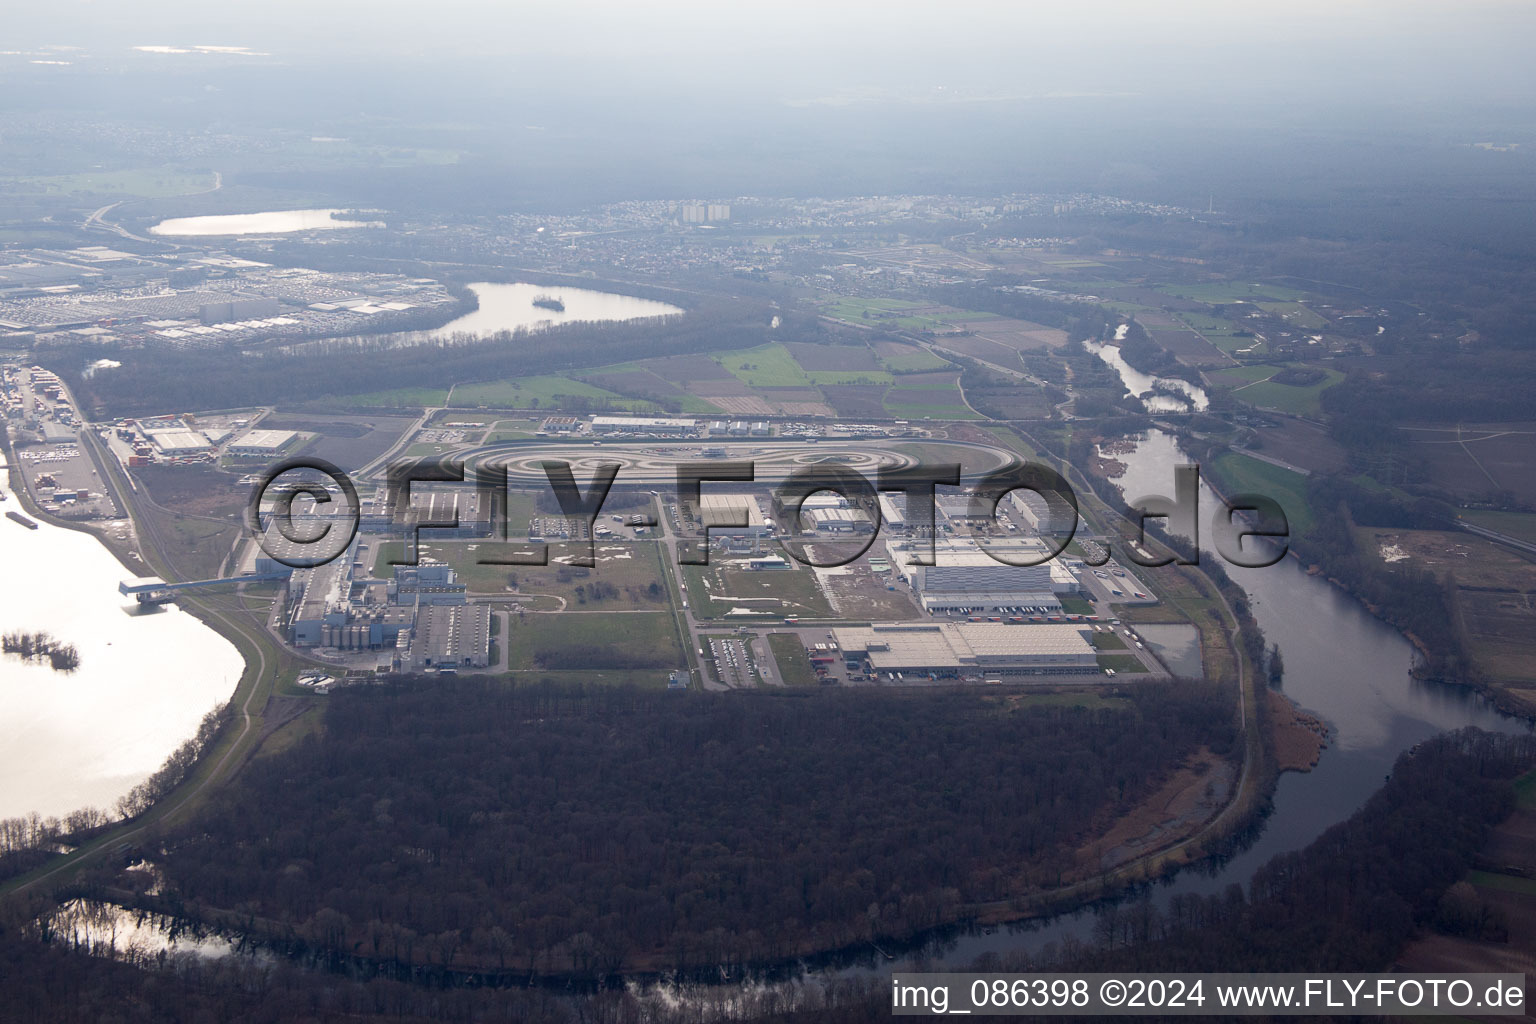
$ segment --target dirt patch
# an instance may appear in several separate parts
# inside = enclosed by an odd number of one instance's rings
[[[134,474],[139,483],[148,488],[151,498],[158,504],[177,513],[199,515],[224,516],[231,511],[243,510],[251,499],[252,486],[237,484],[235,476],[204,466],[154,465],[135,469]]]
[[[1220,811],[1230,796],[1237,775],[1232,764],[1218,757],[1207,748],[1202,748],[1175,769],[1167,781],[1138,806],[1116,820],[1095,838],[1081,845],[1076,852],[1077,870],[1085,876],[1114,868],[1177,842],[1193,834]]]
[[[1331,730],[1321,719],[1301,709],[1288,698],[1275,690],[1266,690],[1266,712],[1271,743],[1279,771],[1307,772],[1316,766],[1323,750],[1327,747]]]

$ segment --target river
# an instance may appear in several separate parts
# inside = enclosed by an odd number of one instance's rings
[[[0,589],[0,631],[45,631],[79,649],[80,667],[69,675],[0,655],[0,818],[27,814],[62,815],[85,805],[110,809],[117,799],[161,766],[168,755],[194,734],[204,714],[231,695],[245,667],[235,646],[192,616],[170,604],[145,610],[116,591],[119,581],[132,575],[91,535],[43,523],[35,531],[0,517],[0,550],[6,581]],[[13,498],[3,508],[17,509]]]
[[[1139,399],[1150,413],[1202,411],[1208,407],[1208,397],[1203,388],[1179,378],[1153,376],[1134,369],[1124,359],[1118,346],[1085,341],[1084,347],[1116,370],[1128,390]],[[1123,327],[1116,338],[1123,336]]]
[[[1293,557],[1263,569],[1226,568],[1249,596],[1253,614],[1268,640],[1279,645],[1286,665],[1282,690],[1298,704],[1322,717],[1333,728],[1330,743],[1313,772],[1282,774],[1274,796],[1273,807],[1252,844],[1214,871],[1199,867],[1184,870],[1156,892],[1159,902],[1181,893],[1214,894],[1235,883],[1245,886],[1256,869],[1277,854],[1301,849],[1362,806],[1382,784],[1398,755],[1437,733],[1469,726],[1504,732],[1530,732],[1532,724],[1502,714],[1473,692],[1414,678],[1411,673],[1417,654],[1407,640],[1326,579],[1308,575]],[[1036,949],[1067,936],[1088,940],[1094,915],[1080,912],[1015,927],[984,930],[959,937],[940,958],[957,970],[981,954]],[[1117,483],[1129,498],[1173,493],[1174,467],[1189,462],[1172,435],[1154,430],[1141,439],[1133,452],[1113,456],[1127,468]],[[1210,518],[1219,506],[1217,496],[1202,482],[1200,493],[1200,520],[1207,557],[1217,557],[1208,544]]]

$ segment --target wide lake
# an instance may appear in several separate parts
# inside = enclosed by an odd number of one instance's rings
[[[61,815],[86,805],[110,810],[115,801],[161,766],[168,755],[194,734],[205,713],[233,693],[245,664],[234,645],[174,604],[142,610],[135,600],[118,594],[117,583],[132,575],[94,536],[42,523],[36,531],[0,517],[0,552],[6,579],[0,590],[0,631],[46,631],[79,649],[80,668],[68,674],[0,655],[0,818],[26,814]],[[14,497],[2,507],[8,511],[18,507]]]
[[[168,219],[150,228],[149,233],[155,235],[189,237],[283,234],[303,231],[353,228],[382,227],[382,222],[337,219],[333,214],[348,212],[340,209],[304,209],[306,210],[273,211],[244,214],[202,216]]]

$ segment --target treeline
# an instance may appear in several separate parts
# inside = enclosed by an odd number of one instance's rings
[[[797,340],[771,328],[767,304],[723,299],[704,302],[686,316],[659,323],[643,322],[574,325],[530,339],[439,342],[402,346],[385,341],[322,344],[314,351],[272,351],[144,349],[123,360],[124,366],[84,379],[81,370],[99,354],[87,346],[65,345],[39,351],[39,361],[68,381],[75,394],[101,418],[152,414],[158,412],[310,401],[328,397],[404,388],[447,388],[459,382],[551,373],[649,357],[751,347],[775,340]]]
[[[201,722],[198,732],[170,755],[160,769],[117,801],[114,808],[115,814],[93,807],[80,808],[62,817],[30,814],[0,820],[0,880],[22,874],[42,865],[58,853],[61,846],[75,846],[89,839],[111,824],[141,814],[183,781],[198,759],[216,739],[219,732],[230,716],[230,705],[226,703],[208,713]]]
[[[41,663],[46,661],[53,670],[68,673],[75,671],[80,665],[79,653],[75,646],[58,640],[46,631],[33,632],[13,631],[0,636],[0,651],[30,663]]]
[[[1324,572],[1370,606],[1376,615],[1415,638],[1425,659],[1422,671],[1433,677],[1462,682],[1475,682],[1479,674],[1474,661],[1465,650],[1454,610],[1454,580],[1442,581],[1431,571],[1399,563],[1387,568],[1373,552],[1359,552],[1355,526],[1435,530],[1451,528],[1444,505],[1425,499],[1408,505],[1387,493],[1371,491],[1342,476],[1314,475],[1308,479],[1308,504],[1313,513],[1313,526],[1297,540],[1297,553],[1321,566]]]
[[[1370,417],[1389,422],[1424,423],[1487,422],[1531,419],[1531,395],[1536,392],[1536,351],[1486,348],[1479,350],[1403,354],[1398,356],[1378,356],[1337,385],[1322,392],[1323,406],[1326,412]]]
[[[121,818],[132,818],[146,811],[158,800],[170,792],[183,781],[201,756],[216,740],[221,730],[232,716],[232,705],[227,702],[206,713],[196,734],[177,748],[157,771],[118,800],[115,807]]]
[[[1386,784],[1354,816],[1330,829],[1304,849],[1275,857],[1255,873],[1246,893],[1236,883],[1220,896],[1174,896],[1163,909],[1149,899],[1105,909],[1097,920],[1092,948],[1069,948],[1061,959],[1068,970],[1217,971],[1227,972],[1378,971],[1387,968],[1417,931],[1450,923],[1443,898],[1470,868],[1493,827],[1506,817],[1514,807],[1512,780],[1536,764],[1536,742],[1530,737],[1504,736],[1466,730],[1433,738],[1399,758]]]
[[[166,878],[159,904],[196,921],[229,907],[259,935],[337,962],[360,956],[377,972],[608,973],[642,964],[665,968],[767,961],[921,931],[962,917],[973,904],[1018,898],[1068,882],[1080,869],[1075,847],[1153,791],[1173,765],[1201,744],[1229,757],[1237,745],[1230,691],[1198,683],[1139,684],[1124,691],[1125,709],[1014,706],[995,691],[704,695],[467,679],[404,680],[333,693],[322,739],[308,739],[280,758],[257,759],[190,821],[157,836],[149,845]]]

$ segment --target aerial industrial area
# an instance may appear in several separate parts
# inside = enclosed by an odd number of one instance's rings
[[[413,446],[507,474],[509,490],[493,497],[474,485],[415,484],[405,515],[391,507],[384,461],[360,482],[359,532],[337,556],[320,565],[297,564],[307,549],[273,524],[255,537],[243,532],[218,561],[225,574],[203,580],[125,579],[123,590],[143,603],[170,600],[187,587],[243,584],[271,592],[268,624],[274,638],[339,672],[559,671],[558,656],[518,665],[515,638],[539,615],[578,620],[585,605],[593,625],[620,607],[666,629],[649,662],[625,674],[709,688],[805,682],[875,685],[1033,680],[1059,683],[1131,673],[1160,678],[1170,672],[1109,605],[1155,605],[1150,589],[1117,563],[1091,568],[1079,557],[1049,558],[1050,545],[1076,525],[1037,493],[1015,490],[992,516],[979,516],[962,489],[939,495],[933,534],[908,525],[901,495],[884,494],[871,504],[828,492],[807,497],[795,517],[770,491],[774,478],[827,464],[867,471],[916,461],[901,443],[923,443],[929,456],[945,446],[910,426],[592,415],[529,420],[530,438],[486,444],[484,420],[420,421],[394,442],[396,451]],[[218,469],[253,489],[259,470],[315,448],[320,432],[264,428],[270,410],[153,417],[86,426],[59,378],[37,366],[0,368],[0,386],[31,498],[57,517],[127,529],[126,503],[146,493],[133,477],[151,466],[174,472]],[[551,458],[569,463],[579,479],[606,462],[617,463],[623,513],[583,519],[538,510],[552,495],[540,467]],[[695,505],[674,495],[676,465],[750,458],[759,469],[755,485],[710,484]],[[992,467],[1010,463],[1009,452],[974,443],[952,446],[956,456]],[[864,547],[857,557],[831,569],[803,564],[850,542]],[[707,566],[686,563],[678,554],[707,544]],[[879,436],[892,447],[876,455],[852,442]],[[335,514],[310,503],[295,519],[321,521]],[[526,512],[522,521],[496,519],[495,503]],[[779,545],[790,537],[805,543],[806,553]],[[582,564],[582,545],[596,550],[592,565]],[[408,536],[417,557],[406,560]]]

